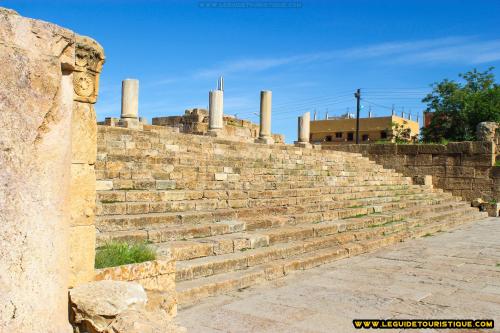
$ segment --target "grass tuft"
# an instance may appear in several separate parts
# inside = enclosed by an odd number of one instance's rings
[[[156,259],[156,254],[154,250],[145,243],[136,243],[118,242],[114,241],[105,244],[105,245],[96,249],[95,268],[100,269],[98,268],[113,267],[127,264],[138,263],[154,260]]]

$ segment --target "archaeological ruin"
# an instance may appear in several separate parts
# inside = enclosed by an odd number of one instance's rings
[[[260,124],[224,115],[224,82],[208,93],[209,109],[190,109],[181,116],[155,117],[149,125],[139,111],[140,81],[128,78],[122,82],[122,108],[120,117],[97,123],[94,105],[98,100],[100,74],[105,63],[105,52],[98,42],[53,24],[23,17],[11,10],[0,8],[0,184],[0,332],[184,332],[174,321],[178,309],[199,302],[208,297],[273,280],[326,263],[362,254],[388,245],[440,231],[488,216],[470,203],[478,197],[491,202],[498,197],[498,172],[494,165],[496,142],[469,142],[443,145],[356,145],[323,146],[310,144],[310,113],[298,118],[298,138],[295,144],[286,144],[282,135],[272,133],[272,92],[264,89],[260,94]],[[115,241],[147,244],[157,253],[154,260],[98,269],[94,267],[96,248]]]

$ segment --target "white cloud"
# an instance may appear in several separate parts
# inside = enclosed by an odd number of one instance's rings
[[[410,41],[403,41],[387,42],[358,47],[311,53],[307,53],[291,56],[268,58],[250,58],[224,62],[208,70],[202,70],[194,73],[193,77],[215,77],[219,75],[226,75],[236,73],[255,72],[264,71],[287,65],[296,65],[355,59],[365,59],[385,62],[404,63],[452,63],[478,64],[500,60],[500,40],[479,40],[475,37],[465,36],[450,37]]]

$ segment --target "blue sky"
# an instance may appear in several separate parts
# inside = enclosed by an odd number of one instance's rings
[[[370,108],[375,116],[388,115],[394,103],[397,113],[410,111],[415,115],[423,109],[420,99],[430,90],[429,85],[444,78],[457,79],[457,74],[475,68],[483,70],[491,66],[500,67],[500,1],[489,0],[461,1],[377,1],[373,0],[341,1],[301,1],[301,7],[292,9],[220,8],[201,8],[198,1],[137,1],[123,0],[49,1],[26,0],[0,1],[0,5],[17,10],[22,15],[53,22],[95,39],[103,45],[107,57],[102,74],[99,100],[96,106],[98,120],[110,116],[119,116],[121,79],[136,78],[140,80],[140,115],[148,117],[182,114],[188,108],[208,106],[208,90],[214,89],[218,75],[225,76],[225,113],[257,121],[260,90],[273,90],[273,132],[285,134],[288,143],[296,139],[296,117],[304,112],[317,110],[318,118],[324,118],[326,112],[335,115],[355,110],[354,90],[362,88],[362,115],[366,116]]]

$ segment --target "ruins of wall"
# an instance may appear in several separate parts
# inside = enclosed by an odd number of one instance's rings
[[[480,198],[487,202],[500,202],[500,167],[495,166],[496,145],[492,142],[464,142],[450,143],[446,145],[436,144],[395,144],[323,145],[321,148],[342,151],[360,153],[388,168],[393,168],[409,177],[429,175],[433,177],[433,185],[470,201]]]
[[[166,126],[179,128],[179,132],[191,134],[204,135],[208,133],[208,111],[204,109],[196,109],[186,110],[184,115],[180,116],[154,117],[152,120],[152,124],[158,126]],[[236,118],[231,116],[223,115],[224,126],[220,137],[224,138],[233,139],[244,142],[252,142],[259,137],[259,125],[255,124],[250,121]],[[284,144],[284,136],[279,134],[272,134],[275,143],[280,144]]]

